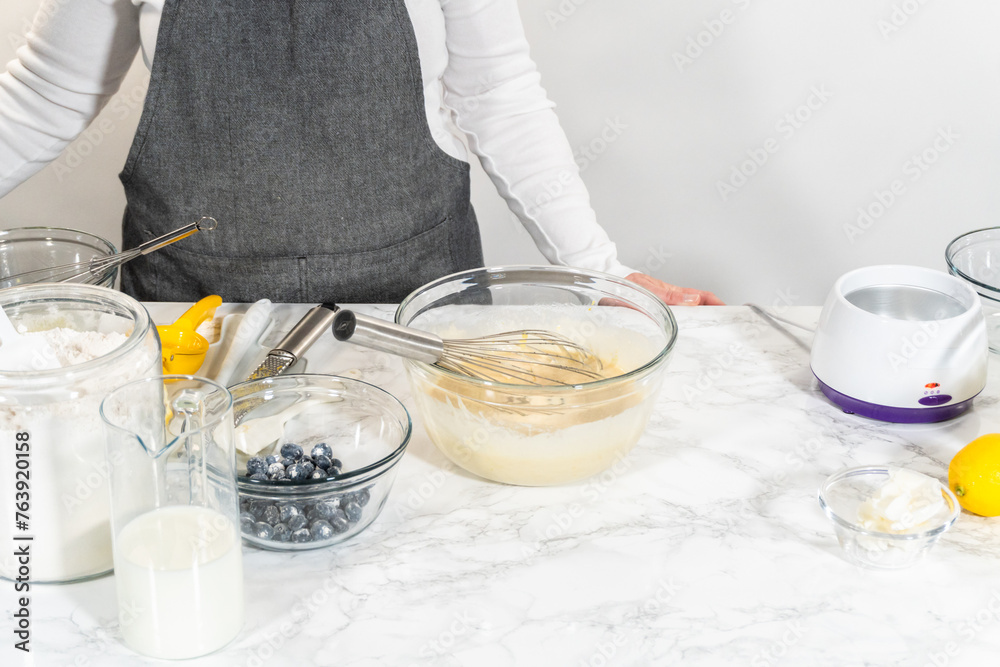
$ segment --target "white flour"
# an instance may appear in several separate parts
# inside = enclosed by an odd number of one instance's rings
[[[31,535],[31,580],[41,582],[68,581],[107,572],[112,568],[112,558],[108,488],[109,470],[105,454],[105,435],[99,413],[100,403],[109,391],[133,379],[156,374],[160,364],[159,351],[152,337],[104,367],[74,374],[71,367],[105,356],[124,345],[129,335],[115,331],[102,332],[55,328],[24,335],[43,337],[51,347],[54,366],[68,371],[55,388],[32,392],[30,380],[0,396],[0,515],[0,543],[6,553],[0,554],[0,576],[11,578],[17,575],[17,563],[11,558],[14,532],[15,436],[20,432],[30,433],[30,528],[17,536]],[[4,368],[2,353],[0,346],[0,368]],[[133,326],[121,319],[119,324]]]
[[[35,370],[47,370],[80,364],[103,356],[121,346],[128,337],[118,333],[83,332],[65,328],[55,328],[44,331],[30,332],[21,332],[25,339],[39,339],[47,345],[49,354],[44,363],[34,367]],[[32,366],[27,359],[15,358],[0,344],[0,370],[32,370]]]

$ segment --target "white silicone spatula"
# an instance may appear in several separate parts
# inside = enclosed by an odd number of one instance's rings
[[[55,353],[45,339],[39,336],[26,336],[18,332],[2,307],[0,307],[0,371],[38,371],[60,367]]]

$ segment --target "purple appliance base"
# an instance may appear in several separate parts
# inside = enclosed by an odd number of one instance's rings
[[[913,408],[903,408],[879,405],[855,399],[839,392],[830,387],[817,377],[821,389],[826,397],[846,412],[886,422],[911,424],[930,423],[945,421],[959,416],[971,407],[974,397],[957,403],[933,407]]]

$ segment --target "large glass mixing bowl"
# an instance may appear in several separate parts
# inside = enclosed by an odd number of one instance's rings
[[[473,378],[420,362],[404,361],[418,410],[431,440],[454,464],[489,480],[521,485],[554,485],[582,479],[607,469],[625,456],[640,438],[650,417],[677,334],[677,324],[669,308],[652,293],[628,281],[610,275],[569,268],[527,266],[476,269],[447,276],[416,290],[396,309],[396,323],[435,332],[446,339],[464,338],[524,329],[540,329],[557,332],[591,349],[612,371],[609,378],[584,383],[550,386],[498,383]]]
[[[49,227],[24,227],[0,231],[0,288],[30,283],[52,282],[44,273],[34,274],[25,279],[9,278],[23,273],[78,263],[87,263],[94,259],[115,255],[118,251],[112,243],[98,236],[78,230]],[[118,273],[117,268],[98,277],[84,275],[72,281],[77,283],[96,284],[106,287],[113,287]]]
[[[972,231],[958,237],[947,246],[945,256],[950,272],[970,285],[979,295],[986,321],[988,342],[990,350],[995,353],[1000,353],[1000,226]]]

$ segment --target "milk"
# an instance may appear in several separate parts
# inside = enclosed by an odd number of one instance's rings
[[[135,651],[153,657],[171,659],[189,658],[208,654],[224,646],[240,632],[244,617],[242,561],[240,539],[231,521],[216,511],[199,506],[167,506],[141,515],[128,523],[115,540],[115,572],[121,629],[124,640]]]

